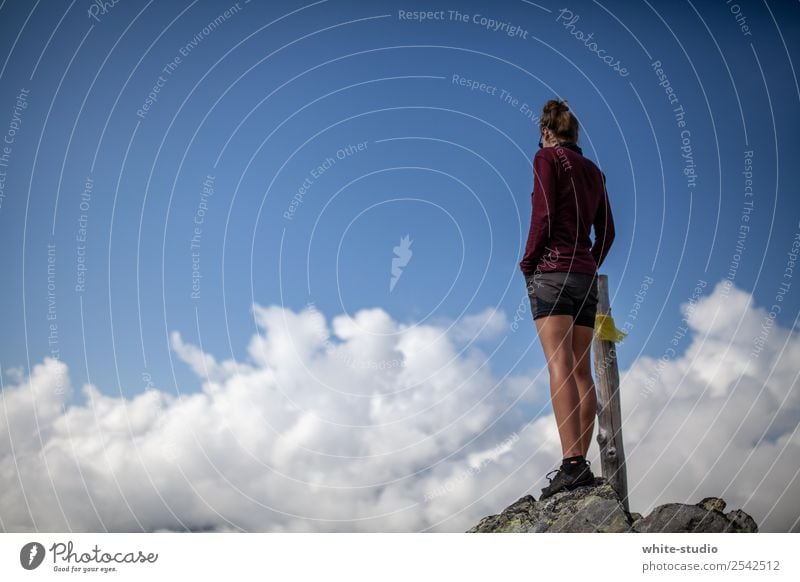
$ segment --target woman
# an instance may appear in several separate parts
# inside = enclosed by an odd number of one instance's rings
[[[548,365],[551,398],[563,452],[561,467],[547,474],[549,485],[542,489],[542,500],[560,491],[594,483],[594,477],[585,458],[591,442],[597,405],[591,369],[591,343],[594,331],[597,297],[597,271],[607,255],[614,238],[614,223],[605,186],[605,175],[592,161],[584,157],[577,143],[579,126],[566,101],[550,100],[545,105],[539,122],[541,137],[533,163],[534,175],[531,223],[524,256],[519,265],[525,277],[534,320]],[[594,243],[589,239],[592,226],[595,231]]]

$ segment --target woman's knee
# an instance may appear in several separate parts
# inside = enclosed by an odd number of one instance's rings
[[[592,375],[591,370],[577,369],[573,370],[572,374],[576,382],[580,387],[588,390],[594,388],[594,384]]]
[[[548,371],[551,378],[565,379],[570,377],[572,374],[572,362],[567,359],[559,360],[548,362]]]

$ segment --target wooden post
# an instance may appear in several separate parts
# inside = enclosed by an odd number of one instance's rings
[[[619,375],[614,341],[600,340],[595,334],[593,341],[593,349],[595,364],[598,407],[598,428],[597,441],[600,448],[602,476],[610,483],[622,500],[625,511],[629,512],[627,481],[622,434],[622,423],[619,393]],[[598,297],[597,314],[611,314],[607,275],[598,274]]]

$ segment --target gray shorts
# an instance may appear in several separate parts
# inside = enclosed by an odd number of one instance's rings
[[[537,272],[531,275],[525,276],[528,294],[530,301],[533,319],[550,315],[571,315],[574,320],[574,325],[579,325],[594,328],[598,296],[596,275],[580,273],[556,272]]]

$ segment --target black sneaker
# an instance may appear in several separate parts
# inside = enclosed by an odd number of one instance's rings
[[[548,486],[544,487],[539,500],[549,497],[558,492],[572,490],[580,486],[591,485],[595,482],[595,478],[589,466],[589,461],[584,461],[582,469],[576,469],[573,473],[569,473],[561,467],[548,473],[546,476],[549,482]],[[551,478],[549,477],[555,472],[555,477]]]

